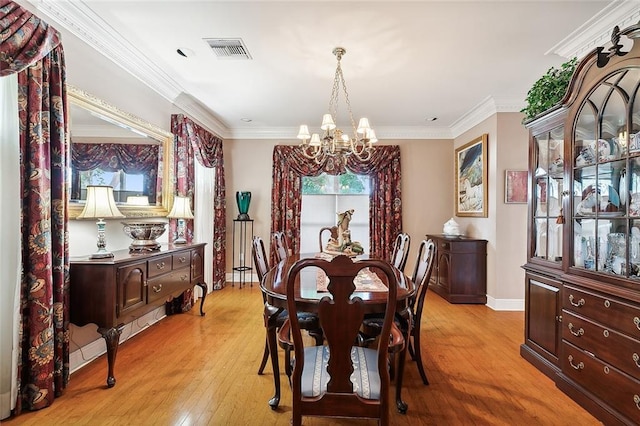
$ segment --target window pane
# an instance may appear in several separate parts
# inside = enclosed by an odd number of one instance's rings
[[[300,247],[300,253],[313,253],[319,251],[318,237],[320,228],[337,225],[338,213],[353,209],[354,214],[349,226],[352,241],[361,243],[365,253],[369,253],[369,196],[370,180],[368,176],[347,173],[337,176],[323,174],[316,177],[302,177],[302,195]]]

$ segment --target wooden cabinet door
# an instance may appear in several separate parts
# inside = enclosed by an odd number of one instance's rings
[[[130,264],[117,268],[117,295],[116,316],[121,317],[127,313],[145,305],[146,303],[146,273],[147,263],[144,261],[136,263]]]
[[[438,249],[437,254],[437,267],[438,273],[437,277],[438,281],[437,284],[447,290],[448,293],[449,289],[450,265],[450,257],[449,252],[444,252]]]
[[[526,336],[527,344],[546,359],[557,365],[558,359],[560,339],[559,326],[561,309],[560,290],[560,283],[557,283],[552,280],[533,275],[527,274],[526,282],[527,286],[526,315],[526,328],[525,332]]]

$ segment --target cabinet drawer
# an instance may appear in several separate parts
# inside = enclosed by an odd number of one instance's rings
[[[576,316],[564,310],[563,317],[562,338],[588,352],[622,370],[637,379],[640,379],[640,342],[616,331],[601,326],[586,319]]]
[[[584,387],[624,415],[630,420],[628,424],[637,424],[640,418],[640,383],[614,367],[604,363],[569,343],[563,341],[562,372],[576,383]]]
[[[589,318],[600,323],[606,327],[610,327],[640,340],[640,307],[620,301],[614,298],[606,297],[567,285],[565,285],[563,296],[563,309],[577,313],[581,316]]]
[[[189,266],[191,261],[190,256],[190,251],[184,251],[184,252],[173,254],[172,259],[172,266],[174,270],[182,268],[187,267]]]
[[[169,255],[164,256],[156,257],[148,261],[148,277],[150,278],[164,274],[170,272],[172,268],[172,257],[173,256]]]
[[[160,278],[154,279],[148,281],[148,303],[161,299],[167,298],[172,295],[176,296],[187,288],[190,282],[190,273],[189,269],[180,269],[182,270],[177,270],[165,275]]]

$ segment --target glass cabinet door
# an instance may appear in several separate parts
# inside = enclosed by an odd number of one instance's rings
[[[573,131],[572,205],[573,253],[572,266],[612,275],[640,279],[640,120],[637,116],[640,111],[637,82],[640,78],[640,69],[632,68],[617,72],[609,77],[593,90],[580,106]]]
[[[534,235],[533,246],[533,257],[560,263],[562,259],[562,226],[561,213],[564,173],[563,169],[564,161],[564,126],[559,126],[550,131],[534,136],[536,155],[535,153],[536,163],[534,169],[533,220]]]

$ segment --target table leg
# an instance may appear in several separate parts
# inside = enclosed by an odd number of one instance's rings
[[[205,312],[203,311],[203,307],[206,295],[207,295],[208,288],[205,282],[197,282],[196,285],[200,287],[202,290],[202,294],[200,306],[200,312],[201,316],[205,316]]]
[[[114,370],[119,340],[121,334],[124,327],[123,322],[116,327],[106,328],[101,327],[97,330],[102,336],[105,339],[107,351],[108,368],[107,387],[110,388],[115,386],[116,380],[114,374]]]
[[[279,362],[277,350],[276,326],[275,322],[282,309],[278,309],[274,311],[274,307],[270,306],[269,304],[265,304],[265,325],[267,329],[267,340],[272,364],[272,368],[274,380],[274,396],[269,401],[269,405],[273,411],[278,408],[280,397],[280,381]]]

